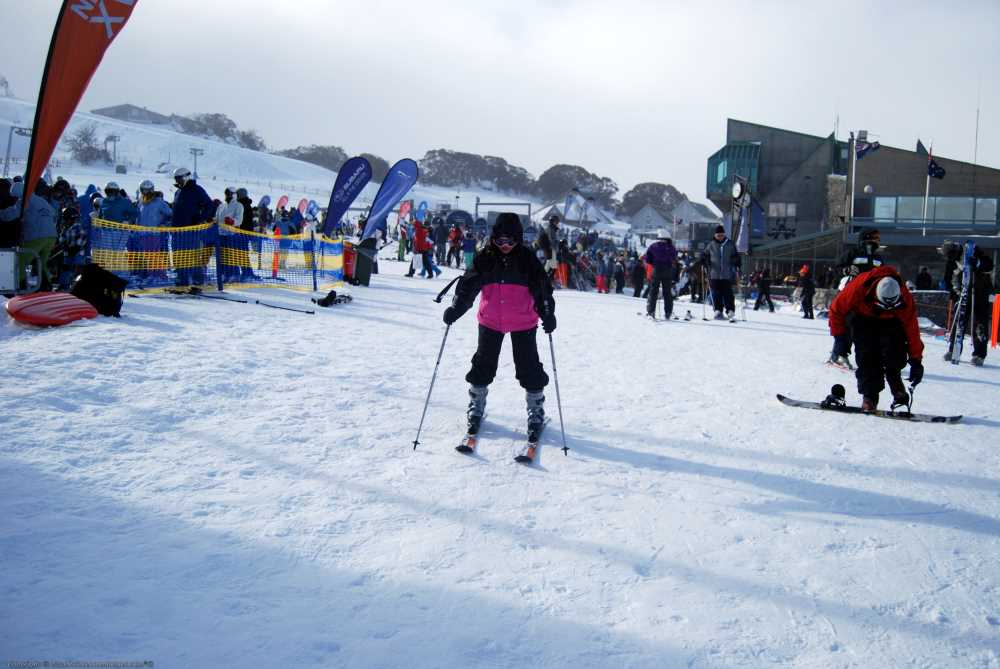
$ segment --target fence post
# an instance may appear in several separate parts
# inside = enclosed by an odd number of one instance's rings
[[[216,235],[215,242],[215,252],[217,283],[217,288],[220,292],[224,291],[222,256],[221,248],[222,246],[222,238],[220,225],[217,221],[215,224]]]
[[[316,239],[314,230],[310,230],[311,240],[311,262],[312,268],[313,292],[318,291],[317,274],[316,249]]]
[[[278,275],[281,251],[281,234],[279,226],[274,228],[274,247],[272,253],[272,278],[276,279]]]

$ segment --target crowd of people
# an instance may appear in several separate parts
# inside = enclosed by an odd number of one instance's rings
[[[20,246],[21,277],[28,275],[25,270],[37,255],[38,279],[41,289],[67,288],[80,267],[91,261],[94,220],[132,225],[153,230],[174,229],[214,222],[219,223],[220,244],[228,261],[220,268],[225,282],[252,280],[256,278],[248,260],[252,242],[235,234],[237,230],[286,237],[319,229],[319,222],[313,213],[281,202],[272,210],[267,196],[255,205],[246,188],[228,186],[222,200],[211,198],[187,168],[178,168],[173,175],[173,193],[169,201],[151,180],[143,180],[132,194],[113,180],[102,189],[91,183],[82,193],[64,178],[56,178],[51,185],[44,179],[39,180],[21,208],[25,192],[22,178],[0,179],[0,248]],[[130,252],[144,252],[166,258],[166,235],[126,234],[125,248]],[[138,286],[149,280],[165,281],[167,276],[166,259],[155,263],[146,262],[132,269],[133,278]],[[176,267],[176,286],[205,284],[205,267]],[[169,243],[174,254],[203,253],[202,243],[193,237],[173,235]]]

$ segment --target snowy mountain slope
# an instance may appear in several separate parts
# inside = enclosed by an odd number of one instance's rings
[[[220,197],[227,186],[246,187],[254,201],[269,193],[274,201],[282,194],[288,194],[294,204],[302,197],[316,200],[325,207],[337,173],[309,163],[271,154],[254,151],[222,142],[186,135],[160,126],[126,122],[84,112],[76,112],[64,133],[64,138],[85,124],[95,124],[99,141],[112,134],[119,135],[118,150],[119,162],[128,164],[128,175],[116,174],[113,166],[96,165],[84,166],[73,163],[65,146],[61,144],[54,157],[61,163],[53,171],[54,176],[64,176],[83,190],[89,182],[101,187],[112,179],[132,193],[143,179],[150,179],[170,197],[171,173],[176,166],[193,167],[191,147],[205,151],[198,159],[199,181],[213,197]],[[486,191],[453,189],[422,185],[418,183],[409,195],[417,201],[426,200],[433,207],[442,202],[473,212],[476,195],[484,201],[499,202],[523,201],[524,197],[513,197]],[[34,104],[13,98],[0,98],[0,136],[5,141],[10,125],[31,127],[34,119]],[[22,160],[11,167],[12,174],[22,170],[29,139],[14,135],[11,155]],[[378,189],[378,183],[368,185],[356,203],[360,207],[370,204]],[[169,163],[165,173],[155,173],[159,163]]]
[[[916,393],[919,410],[966,414],[961,425],[920,425],[782,407],[773,394],[820,398],[830,384],[852,379],[821,364],[831,344],[823,322],[752,312],[750,323],[651,323],[635,315],[639,300],[561,290],[554,338],[570,453],[562,455],[554,386],[546,391],[551,424],[537,468],[511,463],[511,449],[523,437],[524,399],[505,346],[478,458],[455,454],[467,398],[464,378],[477,336],[472,312],[451,328],[419,449],[411,446],[443,331],[437,281],[404,278],[402,264],[385,261],[371,288],[355,289],[355,302],[307,315],[205,299],[156,297],[128,299],[122,320],[102,319],[52,331],[0,326],[1,515],[0,656],[10,658],[155,660],[157,667],[886,667],[911,666],[1000,667],[1000,467],[996,455],[998,370],[992,358],[984,369],[941,363],[942,344],[928,340],[927,377]],[[303,306],[301,295],[264,290],[245,293],[271,302]],[[540,353],[551,376],[548,342],[539,334]]]

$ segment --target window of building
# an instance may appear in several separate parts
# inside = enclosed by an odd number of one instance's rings
[[[782,218],[786,216],[786,207],[785,203],[770,202],[769,205],[769,211],[768,216],[771,218]]]
[[[973,198],[969,197],[938,197],[933,199],[935,200],[935,214],[934,218],[936,223],[954,223],[969,222],[973,220]]]
[[[727,161],[723,160],[718,164],[717,169],[716,183],[721,185],[728,175],[727,168]]]
[[[898,198],[896,216],[898,221],[905,222],[921,222],[923,218],[923,214],[924,198],[916,196],[902,196]],[[934,216],[934,197],[928,203],[928,209],[927,216],[928,220],[933,220]]]
[[[896,197],[876,197],[874,207],[874,217],[876,221],[887,222],[894,222],[896,215]]]
[[[797,203],[787,203],[786,208],[786,216],[790,218],[795,218],[797,214],[796,215],[797,209]]]
[[[998,200],[995,198],[979,198],[976,200],[975,219],[976,223],[996,224],[997,218]]]

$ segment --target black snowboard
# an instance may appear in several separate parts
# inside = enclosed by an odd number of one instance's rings
[[[905,411],[894,411],[876,410],[869,412],[864,412],[860,407],[850,406],[832,406],[817,402],[792,399],[778,393],[778,400],[789,406],[852,414],[865,414],[877,417],[911,421],[912,422],[945,423],[958,423],[963,416],[944,416],[913,413]]]

